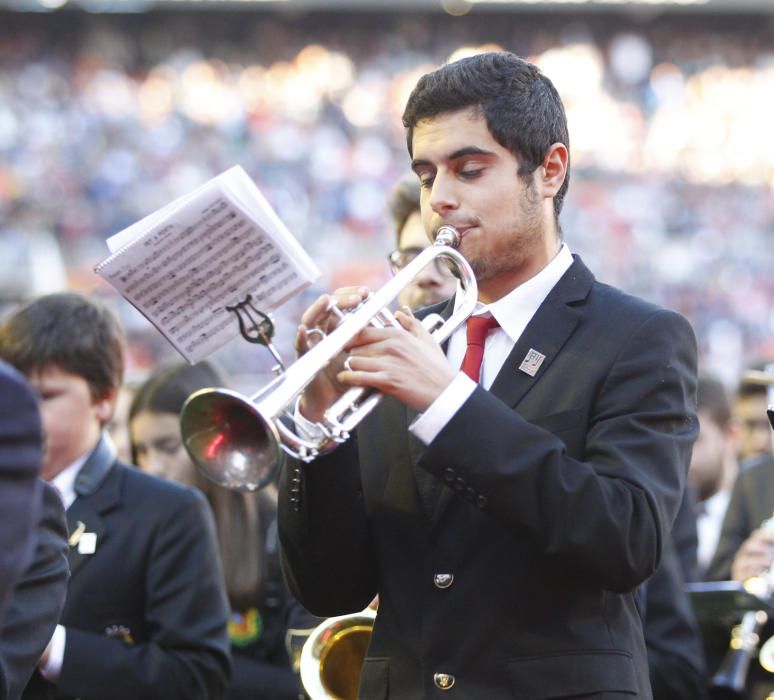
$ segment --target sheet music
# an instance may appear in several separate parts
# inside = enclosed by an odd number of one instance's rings
[[[253,305],[265,312],[273,310],[317,279],[319,271],[300,245],[288,231],[241,168],[231,170],[109,239],[109,247],[116,252],[94,268],[154,324],[186,359],[193,363],[203,359],[239,334],[238,318],[225,307],[244,300],[250,293]]]

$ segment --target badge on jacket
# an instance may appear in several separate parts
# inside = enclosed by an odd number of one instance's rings
[[[81,521],[78,521],[76,527],[70,535],[68,539],[68,543],[71,548],[77,546],[78,553],[83,554],[93,554],[96,550],[97,534],[94,532],[87,532],[85,524]]]

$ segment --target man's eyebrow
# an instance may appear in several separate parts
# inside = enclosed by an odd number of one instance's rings
[[[475,146],[467,146],[457,150],[448,155],[445,159],[451,161],[464,157],[473,155],[484,156],[492,156],[496,155],[495,153]],[[427,166],[433,167],[433,165],[430,161],[423,159],[413,159],[411,165],[412,170],[416,171],[419,168]]]

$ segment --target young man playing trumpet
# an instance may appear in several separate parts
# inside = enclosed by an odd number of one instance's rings
[[[362,610],[378,592],[380,605],[359,687],[361,698],[462,698],[651,697],[637,590],[657,566],[683,491],[691,446],[695,436],[695,339],[685,319],[599,283],[562,241],[558,218],[569,182],[569,142],[563,105],[553,85],[536,67],[508,53],[489,53],[452,63],[420,79],[403,112],[412,167],[421,184],[421,216],[430,237],[445,224],[461,233],[460,251],[476,272],[479,304],[469,329],[497,320],[485,336],[482,367],[473,366],[462,326],[443,350],[410,312],[397,313],[400,328],[365,328],[346,348],[348,369],[341,358],[316,376],[301,398],[299,412],[317,422],[329,404],[350,387],[373,387],[386,397],[360,425],[352,439],[309,464],[292,463],[282,474],[279,519],[287,579],[301,602],[315,614],[327,616]],[[361,301],[366,290],[350,287],[322,297],[304,313],[296,344],[302,353],[337,322],[329,301],[347,309]],[[459,298],[433,309],[448,317]]]

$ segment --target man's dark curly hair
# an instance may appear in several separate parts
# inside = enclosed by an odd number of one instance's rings
[[[410,95],[402,119],[406,128],[409,154],[413,155],[413,133],[418,122],[445,113],[472,107],[480,110],[494,139],[518,158],[520,164],[519,175],[528,176],[540,166],[547,151],[555,143],[562,143],[569,149],[569,137],[564,106],[554,85],[536,66],[509,52],[489,52],[462,59],[445,65],[421,78]],[[558,218],[569,183],[570,168],[568,163],[565,180],[554,198],[554,214]]]

